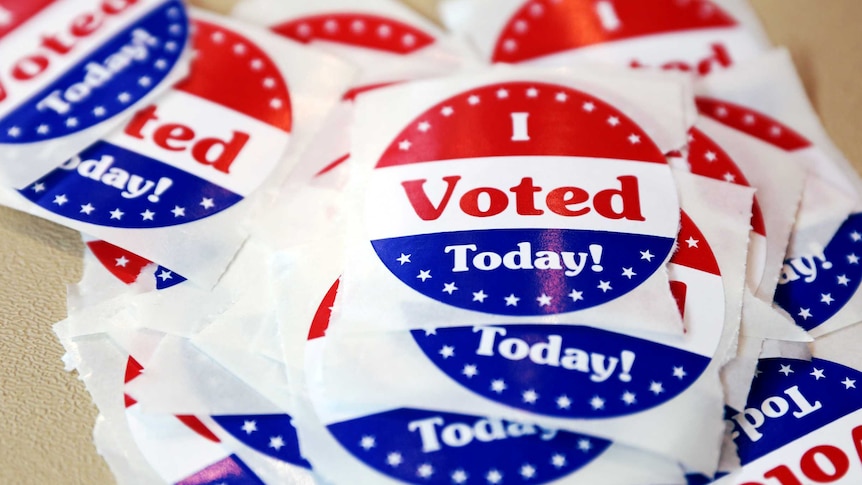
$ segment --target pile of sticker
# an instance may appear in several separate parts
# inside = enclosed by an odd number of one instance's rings
[[[85,233],[84,278],[69,289],[68,318],[56,325],[68,370],[77,369],[99,409],[94,442],[121,483],[224,484],[595,484],[610,485],[862,483],[862,258],[862,181],[819,124],[786,51],[771,48],[746,0],[448,0],[439,6],[448,34],[395,0],[237,0],[222,6],[229,17],[191,8],[176,0],[0,0],[0,202]]]

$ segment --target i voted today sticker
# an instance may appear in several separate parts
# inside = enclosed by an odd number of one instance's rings
[[[667,262],[677,233],[679,208],[671,172],[664,155],[646,133],[622,112],[598,98],[566,86],[531,82],[502,82],[470,90],[435,105],[404,128],[380,158],[372,174],[366,200],[367,233],[381,262],[402,282],[419,293],[452,306],[491,314],[521,316],[556,314],[593,307],[618,298],[638,287]]]
[[[292,121],[290,96],[286,81],[270,53],[243,34],[209,20],[194,21],[196,31],[193,44],[196,53],[190,77],[154,104],[144,107],[119,131],[70,159],[19,193],[52,213],[77,221],[106,227],[141,229],[181,225],[211,216],[229,208],[251,194],[269,175],[288,146]]]
[[[30,182],[92,143],[116,125],[138,102],[152,94],[183,69],[181,59],[189,37],[189,23],[184,4],[178,0],[145,1],[139,0],[64,0],[5,3],[0,11],[0,144],[3,148],[1,172],[16,186]]]
[[[569,418],[600,419],[633,414],[653,408],[675,398],[691,386],[707,368],[720,338],[724,321],[723,306],[714,304],[717,296],[724,293],[717,263],[708,242],[690,218],[683,213],[678,249],[669,265],[672,277],[671,287],[687,326],[686,342],[624,334],[583,326],[535,325],[493,325],[412,331],[413,338],[430,361],[458,384],[492,401],[542,415]]]

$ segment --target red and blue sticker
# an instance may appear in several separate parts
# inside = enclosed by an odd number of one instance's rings
[[[267,52],[240,33],[208,21],[196,20],[193,46],[197,52],[190,77],[156,103],[140,110],[124,128],[64,163],[57,169],[20,191],[22,195],[50,212],[80,222],[115,228],[145,229],[181,225],[208,217],[230,208],[252,192],[264,181],[287,147],[292,124],[290,97],[286,83],[276,63]]]
[[[666,215],[680,213],[672,176],[663,153],[642,129],[618,109],[593,96],[566,86],[545,83],[505,82],[473,89],[439,103],[411,122],[386,149],[372,175],[366,203],[366,219],[373,247],[385,267],[407,286],[428,297],[455,307],[499,315],[532,316],[564,313],[597,306],[627,294],[663,267],[669,258],[678,229],[678,219]]]

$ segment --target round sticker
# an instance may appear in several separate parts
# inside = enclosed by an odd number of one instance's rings
[[[134,398],[125,394],[126,415],[131,433],[144,457],[160,476],[171,483],[184,484],[214,484],[226,480],[230,483],[264,484],[257,474],[235,453],[198,417],[187,415],[168,416],[142,413]],[[290,415],[212,416],[212,421],[240,443],[257,452],[280,461],[308,469],[311,465],[300,455],[298,439]],[[130,382],[143,372],[143,366],[131,356],[126,363],[125,382]]]
[[[627,335],[585,326],[561,325],[494,325],[411,331],[412,335],[428,359],[458,384],[492,401],[547,416],[571,418],[599,419],[634,414],[660,405],[678,396],[692,385],[706,369],[719,342],[724,324],[724,293],[718,266],[709,244],[694,223],[683,213],[679,239],[679,249],[671,260],[672,288],[686,323],[685,342],[648,336]]]
[[[292,120],[287,86],[276,64],[264,50],[238,32],[204,21],[195,21],[194,47],[197,53],[190,77],[160,101],[139,111],[125,127],[107,139],[92,146],[20,192],[26,197],[43,208],[64,217],[96,225],[120,228],[153,228],[180,225],[212,216],[234,205],[255,190],[267,177],[287,147]]]
[[[603,43],[651,35],[705,29],[733,27],[738,23],[709,0],[656,0],[649,2],[604,1],[584,0],[532,0],[526,2],[508,21],[498,39],[492,57],[492,62],[518,63],[561,52]]]
[[[730,412],[728,418],[733,427],[734,435],[743,469],[728,476],[729,483],[744,483],[748,485],[764,485],[778,478],[781,483],[858,483],[862,478],[858,460],[862,457],[862,412],[862,384],[862,374],[857,370],[826,360],[815,358],[810,361],[784,358],[771,358],[760,360],[746,408],[741,412]]]
[[[133,253],[100,240],[86,242],[87,247],[104,267],[112,274],[125,284],[132,284],[136,282],[146,268],[154,263]],[[159,265],[154,274],[156,290],[163,290],[182,283],[187,279]]]
[[[796,324],[807,331],[813,330],[839,313],[857,292],[862,281],[862,265],[859,260],[862,256],[862,214],[857,213],[850,216],[841,226],[823,250],[818,253],[793,259],[785,262],[774,299],[777,304],[792,316]]]
[[[82,2],[48,2],[42,1],[16,2],[5,11],[12,29],[0,22],[0,46],[18,49],[0,74],[0,143],[15,144],[30,144],[52,140],[80,132],[122,113],[157,87],[177,64],[188,39],[188,20],[183,3],[179,0],[165,1],[136,20],[131,16],[140,15],[134,1],[103,1],[81,12]],[[44,24],[44,31],[38,47],[27,46],[14,27],[31,32]],[[91,36],[104,37],[110,31],[116,31],[88,52],[74,48]],[[49,13],[55,15],[72,15],[72,19],[54,19]],[[56,33],[57,24],[64,24],[64,29]]]
[[[712,98],[704,97],[697,97],[696,102],[699,114],[706,116],[714,120],[786,151],[793,151],[811,147],[812,143],[800,134],[784,124],[764,114],[743,106]]]
[[[271,30],[301,43],[310,43],[314,41],[324,41],[371,49],[392,54],[409,55],[434,43],[434,37],[418,29],[400,21],[372,14],[352,12],[340,12],[299,18],[273,26]]]
[[[543,83],[507,82],[474,89],[438,104],[410,123],[388,147],[372,174],[366,202],[366,225],[374,250],[388,270],[402,282],[423,295],[455,307],[494,314],[528,316],[564,313],[589,308],[621,297],[644,282],[668,261],[677,232],[679,210],[674,182],[665,157],[645,132],[619,110],[592,96],[564,86]]]

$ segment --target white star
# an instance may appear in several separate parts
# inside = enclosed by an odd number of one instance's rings
[[[572,403],[571,399],[567,396],[563,395],[558,397],[555,401],[559,409],[569,409]]]
[[[261,70],[264,66],[263,60],[259,59],[254,59],[250,62],[250,66],[253,70],[257,71]]]
[[[124,214],[119,208],[118,208],[113,211],[110,211],[111,219],[121,220]]]
[[[770,130],[770,134],[774,137],[779,137],[782,133],[782,129],[778,126],[773,126]]]
[[[511,294],[503,299],[506,301],[506,306],[517,306],[518,302],[521,299],[512,294]]]
[[[693,237],[690,237],[685,241],[688,246],[688,248],[698,248],[699,240],[694,239]]]
[[[240,43],[234,44],[233,51],[236,55],[244,55],[247,49],[245,45]]]
[[[501,482],[503,477],[502,473],[495,469],[492,469],[487,473],[485,477],[489,484],[497,484]]]
[[[225,34],[224,33],[220,31],[216,31],[211,35],[211,39],[216,43],[221,43],[223,42],[225,38]]]
[[[503,392],[507,387],[507,386],[504,380],[500,379],[497,379],[492,381],[491,386],[491,390],[499,394]]]
[[[118,101],[122,103],[127,103],[131,98],[130,94],[126,92],[123,92],[117,96]]]
[[[615,127],[619,125],[620,121],[618,117],[612,116],[608,118],[607,122],[610,126]]]
[[[496,94],[499,99],[505,99],[509,97],[509,94],[508,90],[504,89],[499,89]]]
[[[747,125],[753,125],[755,122],[755,117],[754,115],[749,113],[750,114],[746,114],[743,118],[743,122]]]
[[[214,203],[212,198],[203,198],[199,205],[206,209],[210,209],[214,207]]]
[[[434,473],[434,469],[429,463],[425,463],[417,467],[417,475],[422,478],[429,478]]]
[[[398,452],[392,452],[387,455],[387,464],[393,467],[399,466],[403,461],[402,455]]]
[[[480,292],[473,292],[473,302],[477,301],[481,303],[484,303],[484,301],[488,296],[489,295],[485,294],[483,290],[478,291]]]
[[[104,116],[106,112],[105,108],[101,106],[98,106],[94,108],[92,112],[95,116],[99,117]]]
[[[537,302],[539,303],[540,307],[545,306],[550,306],[551,303],[553,298],[543,293],[541,296],[536,298]]]
[[[266,77],[263,81],[263,86],[268,89],[273,89],[276,85],[276,81],[274,78],[270,77]]]
[[[464,366],[462,370],[462,374],[466,376],[467,378],[471,378],[478,374],[477,366],[472,364],[468,364]]]
[[[175,217],[184,217],[185,215],[185,208],[183,207],[175,206],[171,211]]]
[[[158,59],[154,64],[155,67],[160,70],[164,70],[167,66],[167,61],[163,59]]]
[[[75,128],[78,124],[78,119],[74,117],[69,117],[65,122],[66,126],[70,128]]]
[[[814,368],[814,369],[809,375],[813,376],[818,382],[821,378],[825,378],[824,371],[825,370],[821,369]]]
[[[361,21],[363,20],[354,20],[351,24],[351,30],[356,33],[359,34],[365,32],[366,28],[365,22]]]
[[[560,454],[556,454],[552,456],[551,461],[552,465],[556,468],[561,468],[566,465],[566,459],[565,455]]]
[[[800,312],[797,315],[803,318],[803,320],[807,320],[813,316],[811,313],[809,308],[800,308]]]
[[[124,255],[119,258],[115,258],[115,266],[120,267],[126,267],[129,262],[129,261]]]
[[[6,131],[9,136],[14,138],[20,136],[21,132],[20,128],[16,126],[13,126]]]
[[[723,177],[726,182],[733,183],[736,181],[736,177],[732,173],[728,172]]]
[[[480,97],[476,95],[470,95],[468,99],[468,104],[474,106],[480,103]]]
[[[81,206],[81,208],[80,212],[89,215],[95,210],[95,207],[90,203]]]
[[[586,112],[593,112],[595,109],[595,104],[591,102],[586,102],[582,105],[582,109]]]
[[[600,281],[600,282],[597,288],[601,290],[605,293],[608,291],[612,290],[612,288],[610,284],[610,282],[604,281]]]
[[[795,372],[791,369],[790,365],[781,365],[781,369],[777,372],[782,373],[786,376],[789,376],[789,374]]]
[[[151,80],[148,76],[144,76],[140,78],[139,77],[138,84],[143,87],[147,87],[151,85]]]
[[[639,135],[633,134],[628,137],[629,142],[634,145],[638,144],[641,142],[641,138]]]
[[[646,251],[640,251],[641,256],[640,260],[646,260],[651,263],[653,257],[656,257],[648,250]]]
[[[530,389],[522,393],[522,399],[524,403],[530,404],[534,404],[537,400],[539,396],[535,390]]]
[[[821,302],[826,304],[829,305],[833,302],[834,302],[834,298],[832,297],[830,292],[830,294],[821,294]]]
[[[687,374],[684,369],[685,368],[681,366],[679,367],[673,367],[673,376],[678,378],[680,380],[684,378]]]
[[[848,286],[848,285],[850,281],[846,276],[847,275],[841,275],[839,276],[838,277],[838,284],[844,286]]]
[[[38,126],[37,131],[38,134],[44,135],[50,132],[50,128],[47,124],[42,124]]]
[[[176,50],[177,49],[177,45],[176,42],[170,41],[165,44],[165,49],[168,51],[172,52]]]
[[[582,291],[578,291],[573,289],[568,296],[575,302],[583,300],[583,293]]]
[[[451,296],[455,290],[456,292],[458,289],[454,281],[451,283],[444,283],[444,287],[442,291],[447,293]]]
[[[399,258],[395,259],[402,265],[403,265],[407,263],[411,263],[410,257],[411,259],[412,254],[407,254],[401,253]]]
[[[534,477],[536,473],[535,467],[529,464],[525,464],[521,466],[520,471],[521,476],[525,479],[529,479]]]
[[[404,139],[406,140],[401,141],[398,146],[401,151],[409,151],[412,145],[411,141]]]
[[[246,432],[247,435],[250,435],[252,432],[257,431],[256,422],[256,421],[251,420],[253,421],[244,421],[244,423],[241,429]]]
[[[281,99],[277,98],[273,98],[270,102],[269,104],[272,109],[279,109],[283,107],[283,102]]]
[[[662,384],[663,383],[652,381],[650,385],[650,391],[657,395],[663,392],[664,392],[664,390]]]
[[[42,192],[46,190],[46,187],[44,183],[36,183],[31,189],[37,193],[38,193]]]
[[[176,35],[182,32],[183,29],[181,25],[177,24],[174,24],[169,27],[169,30],[171,33]]]
[[[155,213],[148,209],[144,211],[146,212],[141,213],[142,219],[142,220],[147,221],[145,220],[153,221]]]
[[[376,440],[374,436],[366,435],[361,438],[359,445],[363,450],[368,451],[376,446]]]
[[[630,405],[635,403],[636,401],[636,396],[635,394],[628,391],[626,391],[622,396],[621,398],[626,405]]]
[[[424,133],[429,131],[431,127],[430,123],[426,122],[422,121],[424,122],[419,123],[418,128],[419,131]]]
[[[848,262],[851,264],[859,264],[859,262],[860,258],[856,255],[855,254],[851,254],[847,256]]]
[[[444,117],[448,117],[452,115],[454,113],[454,109],[450,106],[446,106],[441,109],[441,113]]]
[[[590,401],[590,403],[591,407],[595,410],[599,410],[604,408],[605,400],[598,396],[594,396]]]
[[[633,268],[623,268],[622,276],[626,277],[630,280],[633,277],[637,275],[633,270]]]
[[[726,107],[720,106],[718,107],[717,107],[715,112],[718,117],[725,117],[728,115],[728,111]]]
[[[591,442],[587,439],[580,439],[577,444],[577,446],[580,451],[587,452],[591,450],[592,446]]]
[[[280,436],[274,436],[276,437],[272,437],[271,436],[268,447],[273,448],[277,451],[282,447],[285,445],[283,438]]]
[[[172,271],[163,270],[157,275],[158,279],[159,277],[163,282],[169,280],[167,279],[172,279]]]
[[[55,196],[53,203],[58,205],[61,206],[68,202],[68,199],[65,194]]]
[[[454,356],[455,354],[454,350],[455,350],[453,346],[444,346],[440,349],[439,354],[445,359],[447,359]]]
[[[851,239],[855,242],[857,242],[862,241],[862,234],[856,231],[855,231],[851,233]]]
[[[463,469],[458,469],[451,474],[451,478],[454,483],[459,484],[465,483],[468,479],[468,475],[466,473]]]
[[[382,38],[386,38],[390,37],[392,32],[392,28],[388,25],[385,25],[385,24],[378,27],[377,32],[378,36]]]
[[[841,382],[841,384],[845,385],[845,390],[852,388],[855,388],[855,380],[851,380],[848,376],[844,381]]]
[[[422,280],[424,283],[427,279],[432,278],[432,277],[430,273],[430,270],[420,270],[419,275],[417,275],[417,278]]]
[[[555,100],[558,102],[563,103],[567,101],[568,99],[568,95],[564,92],[560,92],[555,95]]]
[[[707,151],[705,155],[706,160],[709,162],[714,162],[716,159],[717,161],[717,156],[714,152],[710,151]]]
[[[436,328],[429,327],[424,330],[425,332],[425,336],[436,335]]]
[[[538,89],[534,88],[529,88],[527,91],[527,97],[532,98],[536,98],[538,95]]]
[[[506,39],[503,43],[503,47],[506,52],[513,52],[518,49],[517,48],[517,43],[518,42],[513,39]]]

